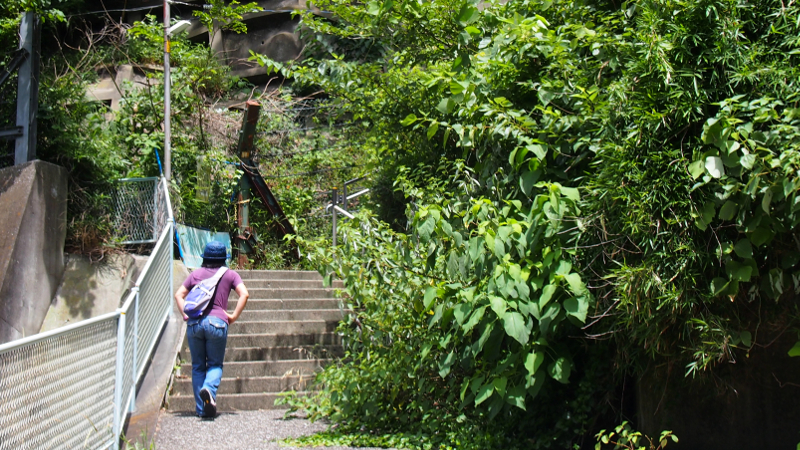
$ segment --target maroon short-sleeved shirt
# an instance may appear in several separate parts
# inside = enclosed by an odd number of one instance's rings
[[[242,281],[241,277],[235,271],[228,269],[220,280],[216,290],[213,305],[208,315],[217,317],[228,323],[228,318],[226,313],[228,305],[228,299],[231,291],[235,289]],[[190,274],[182,285],[188,290],[190,290],[201,281],[212,277],[217,272],[218,268],[199,268]]]

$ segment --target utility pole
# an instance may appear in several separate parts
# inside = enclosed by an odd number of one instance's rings
[[[171,176],[171,106],[171,98],[170,87],[171,83],[170,76],[170,9],[169,0],[164,0],[164,16],[163,20],[164,28],[164,160],[164,174],[165,178],[169,183]]]
[[[18,74],[17,108],[16,117],[18,130],[22,134],[16,138],[15,153],[15,165],[19,165],[36,159],[36,140],[39,80],[41,28],[41,18],[33,12],[27,12],[23,14],[20,26],[20,50],[28,55],[20,64]]]

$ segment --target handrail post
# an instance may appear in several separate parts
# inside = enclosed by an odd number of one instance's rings
[[[132,350],[131,376],[133,381],[131,388],[132,392],[131,401],[129,407],[129,411],[132,412],[135,410],[136,376],[137,372],[138,350],[138,337],[139,333],[138,329],[140,308],[140,290],[139,286],[134,286],[131,291],[135,293],[135,298],[133,306],[135,312],[133,325],[134,327]]]
[[[126,316],[124,311],[118,310],[119,314],[118,319],[116,364],[115,377],[114,402],[113,433],[113,450],[119,450],[119,439],[121,432],[122,422],[122,414],[123,410],[121,402],[123,397],[122,390],[123,384],[125,332],[125,328]]]
[[[337,212],[335,208],[338,202],[338,189],[335,185],[332,190],[332,244],[335,248],[337,244]]]
[[[343,194],[342,205],[343,209],[347,210],[347,204],[348,188],[347,190],[348,184],[346,183],[344,183],[343,188]]]

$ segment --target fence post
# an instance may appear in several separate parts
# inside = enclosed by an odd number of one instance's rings
[[[114,395],[113,439],[113,450],[119,450],[119,438],[121,433],[122,419],[122,415],[123,409],[121,405],[123,396],[122,392],[124,372],[124,356],[125,334],[125,328],[126,316],[124,311],[118,309],[119,317],[117,337],[117,346]]]
[[[139,286],[132,287],[132,292],[135,292],[135,298],[133,306],[135,314],[134,315],[134,321],[133,325],[134,329],[132,348],[132,357],[131,370],[132,384],[131,388],[132,392],[131,401],[129,407],[129,411],[132,412],[135,410],[135,398],[137,366],[138,356],[138,330],[140,307],[139,309],[140,301],[140,295]]]
[[[338,188],[334,186],[332,190],[332,242],[333,247],[336,247],[337,243],[337,214],[336,207],[338,203]]]
[[[153,225],[153,240],[157,242],[161,230],[158,229],[158,219],[159,213],[158,209],[159,197],[158,193],[159,189],[159,180],[154,180],[154,191],[153,200],[154,204]],[[168,195],[166,191],[164,195]]]

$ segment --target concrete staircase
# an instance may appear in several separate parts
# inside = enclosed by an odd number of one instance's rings
[[[250,299],[239,320],[229,327],[227,346],[222,379],[216,400],[219,411],[276,409],[274,402],[280,392],[291,390],[303,391],[315,374],[332,357],[342,355],[341,341],[334,331],[344,314],[339,300],[334,298],[334,288],[341,287],[341,282],[335,282],[333,288],[323,288],[321,276],[317,272],[303,271],[238,271],[250,293]],[[180,357],[184,361],[176,375],[168,406],[169,411],[194,411],[191,377],[191,357],[185,337]],[[229,303],[229,312],[234,310],[238,297],[233,291]]]

